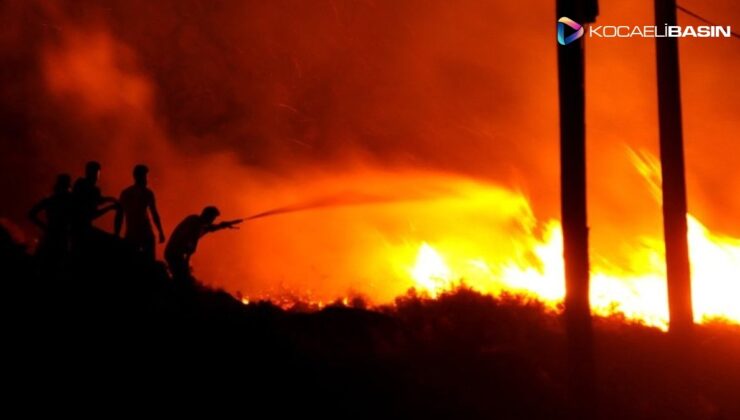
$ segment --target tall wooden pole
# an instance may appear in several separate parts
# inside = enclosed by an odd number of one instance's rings
[[[586,182],[585,125],[585,101],[584,36],[566,45],[558,45],[558,65],[560,124],[561,198],[561,211],[564,245],[566,293],[564,314],[567,333],[571,399],[575,408],[574,417],[586,419],[594,417],[596,404],[592,325],[589,301],[589,269]],[[580,0],[556,0],[557,18],[567,17],[583,25],[594,20],[596,16],[596,1]]]
[[[667,37],[658,37],[656,41],[658,84],[660,151],[662,175],[664,240],[665,239],[670,330],[673,335],[682,336],[691,331],[693,324],[693,318],[689,254],[687,238],[687,207],[683,143],[678,47],[677,38]],[[676,25],[676,0],[655,0],[655,13],[656,25],[660,32],[667,25]]]

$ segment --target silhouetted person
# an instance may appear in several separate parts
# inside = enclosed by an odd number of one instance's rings
[[[96,219],[109,211],[116,209],[118,204],[116,198],[102,196],[100,189],[97,184],[100,177],[101,165],[95,161],[91,161],[86,164],[84,177],[78,179],[74,184],[73,193],[77,213],[75,222],[82,227],[87,227],[92,226],[92,222]],[[99,207],[105,204],[109,206]]]
[[[28,215],[31,221],[42,230],[43,234],[37,253],[44,263],[55,263],[60,262],[68,255],[74,201],[70,190],[71,184],[71,177],[67,174],[59,174],[57,178],[51,195],[35,204],[30,210]],[[39,217],[43,211],[44,219]]]
[[[160,218],[156,206],[154,193],[147,186],[148,167],[144,165],[136,165],[133,171],[134,184],[122,191],[119,200],[120,207],[116,213],[115,224],[115,236],[120,236],[122,226],[125,219],[126,229],[124,238],[136,248],[151,260],[155,260],[155,239],[149,216],[149,212],[157,229],[159,243],[164,243],[165,239]]]
[[[97,184],[100,176],[101,166],[97,161],[91,161],[86,164],[84,177],[78,179],[75,183],[72,192],[74,207],[72,222],[72,245],[76,250],[84,253],[94,249],[96,242],[102,241],[102,232],[93,228],[93,221],[109,211],[117,209],[118,203],[115,198],[103,196]]]
[[[174,229],[166,246],[164,256],[174,279],[186,282],[190,282],[190,258],[197,249],[198,242],[205,234],[228,228],[230,229],[235,228],[235,225],[242,222],[241,219],[214,224],[215,219],[221,214],[216,207],[210,206],[204,208],[200,215],[192,215],[188,216]]]

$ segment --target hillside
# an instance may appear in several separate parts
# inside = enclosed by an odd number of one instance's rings
[[[559,317],[538,304],[511,297],[495,299],[462,288],[433,300],[410,294],[385,307],[364,309],[359,301],[352,307],[337,304],[318,311],[284,310],[266,302],[245,305],[224,292],[202,288],[175,287],[161,265],[142,262],[112,241],[93,255],[69,263],[62,269],[46,272],[5,234],[2,239],[0,267],[4,281],[3,306],[8,310],[4,375],[9,399],[29,414],[44,410],[87,412],[105,402],[124,411],[143,409],[165,413],[205,407],[212,411],[235,410],[246,416],[267,412],[277,416],[368,418],[542,419],[569,418],[566,395],[564,336]],[[597,360],[601,413],[606,419],[740,419],[740,328],[719,323],[697,327],[697,343],[689,362],[679,366],[671,361],[671,344],[664,333],[616,318],[596,319]]]

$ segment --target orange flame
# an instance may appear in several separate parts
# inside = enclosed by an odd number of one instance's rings
[[[420,247],[416,261],[410,272],[416,286],[434,296],[452,287],[454,279],[462,279],[469,287],[480,292],[499,295],[503,292],[515,293],[542,301],[555,310],[565,297],[561,224],[556,220],[548,222],[540,239],[535,239],[531,228],[510,239],[518,245],[516,253],[503,255],[494,261],[462,253],[454,246],[423,243]],[[634,250],[630,258],[630,270],[625,270],[599,258],[592,262],[590,298],[593,313],[606,316],[619,313],[629,319],[666,330],[668,325],[667,287],[663,242],[656,238],[643,238],[643,247]],[[740,323],[740,277],[740,239],[711,233],[695,216],[688,215],[688,237],[692,268],[692,290],[695,321],[699,323],[718,318],[729,322]],[[660,192],[660,167],[658,161],[649,155],[634,153],[632,157],[639,171],[649,182],[658,199]]]
[[[562,250],[562,234],[559,222],[551,221],[544,239],[532,249],[533,261],[490,264],[482,258],[444,258],[445,251],[435,249],[427,243],[422,243],[411,274],[418,288],[426,291],[433,297],[454,286],[454,279],[463,279],[468,286],[477,291],[499,295],[503,292],[515,293],[542,301],[554,309],[563,300],[565,292],[564,286]],[[643,249],[639,259],[646,262],[638,273],[627,273],[613,267],[598,265],[592,269],[591,302],[593,313],[605,316],[620,313],[629,319],[666,330],[668,325],[667,293],[662,248],[656,246]],[[692,256],[693,298],[696,323],[718,318],[740,324],[740,306],[737,301],[740,294],[740,281],[734,275],[740,271],[740,239],[714,235],[694,217],[689,216],[689,242]]]
[[[315,238],[314,226],[321,226],[322,249],[335,249],[334,254],[308,253],[310,266],[303,266],[299,254],[310,250],[306,247],[296,247],[295,259],[282,255],[276,259],[265,259],[264,265],[270,276],[287,279],[284,285],[250,292],[245,301],[252,302],[266,298],[283,307],[320,308],[330,304],[348,304],[342,297],[355,293],[378,303],[388,302],[411,287],[434,298],[462,283],[474,290],[496,296],[507,293],[541,301],[554,310],[559,310],[565,293],[562,229],[558,220],[538,221],[523,193],[467,179],[436,174],[396,174],[363,179],[366,186],[392,184],[398,191],[437,191],[439,195],[421,195],[414,201],[326,210],[317,214],[299,212],[246,227],[252,229],[269,229],[272,222],[295,234],[292,238]],[[661,237],[640,237],[638,245],[630,248],[625,259],[618,262],[592,251],[590,296],[593,314],[605,316],[620,314],[633,321],[666,330],[668,325],[667,291],[663,241]],[[734,277],[740,270],[740,239],[712,233],[694,216],[688,215],[688,237],[692,262],[694,311],[696,323],[718,318],[740,324],[740,280]],[[328,235],[325,225],[311,224],[312,218],[327,217],[328,210],[341,235]],[[646,179],[659,183],[659,165],[652,161],[640,167]],[[310,268],[323,277],[317,282],[289,281],[306,273]],[[353,275],[360,280],[352,283],[349,294],[337,280]],[[285,252],[284,247],[263,247],[268,258],[278,248]],[[279,240],[271,235],[263,235],[262,240]],[[287,260],[295,262],[289,265],[274,263]]]

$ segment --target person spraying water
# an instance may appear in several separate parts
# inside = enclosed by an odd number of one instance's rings
[[[220,214],[218,208],[211,206],[205,207],[200,215],[191,215],[186,217],[173,231],[165,248],[164,257],[174,280],[188,284],[192,282],[190,267],[190,258],[196,251],[199,240],[207,234],[226,229],[236,229],[241,222],[282,214],[320,208],[388,202],[393,200],[388,198],[355,193],[349,194],[344,194],[322,197],[291,205],[280,207],[242,218],[214,223]]]
[[[174,279],[188,284],[192,283],[192,278],[190,274],[190,258],[196,251],[198,242],[203,235],[225,229],[237,229],[242,222],[289,213],[299,212],[323,208],[367,205],[402,202],[422,199],[426,196],[409,196],[399,197],[391,195],[381,195],[356,192],[345,192],[343,193],[314,198],[301,202],[271,209],[242,218],[214,223],[220,212],[215,206],[209,206],[204,208],[200,215],[191,215],[185,218],[174,230],[166,246],[164,253],[165,260]]]
[[[192,278],[190,274],[190,259],[197,249],[198,241],[207,234],[226,229],[235,229],[244,219],[237,219],[218,223],[214,223],[220,212],[215,206],[209,206],[204,208],[200,215],[191,215],[186,217],[173,231],[164,251],[165,259],[174,280],[184,284],[188,284],[192,282]]]

